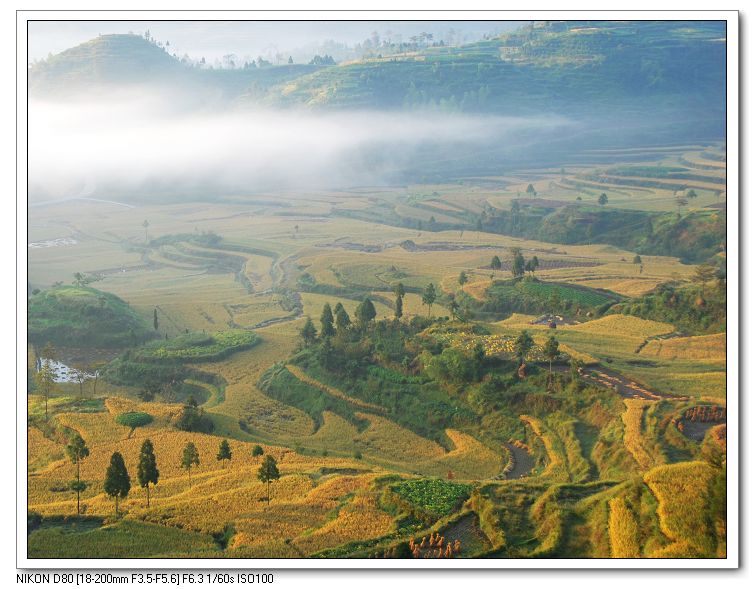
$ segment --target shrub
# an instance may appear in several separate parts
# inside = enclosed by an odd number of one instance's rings
[[[147,425],[153,421],[153,417],[149,414],[145,412],[128,412],[117,415],[115,419],[116,423],[127,427],[134,428]]]

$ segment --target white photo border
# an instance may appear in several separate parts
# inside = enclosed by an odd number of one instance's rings
[[[16,338],[16,466],[16,566],[20,569],[137,569],[183,570],[191,569],[243,570],[316,569],[561,569],[731,569],[739,567],[740,516],[739,503],[740,479],[740,316],[739,312],[740,276],[740,201],[739,197],[740,163],[739,11],[677,10],[609,10],[553,10],[531,11],[479,10],[297,10],[293,11],[127,10],[21,10],[16,13],[17,154],[16,287],[17,313]],[[362,559],[30,559],[27,555],[26,513],[27,509],[27,405],[19,387],[25,381],[26,359],[27,331],[25,308],[27,275],[27,22],[37,20],[76,21],[80,20],[127,21],[184,20],[188,21],[219,20],[325,20],[329,21],[372,20],[473,20],[555,20],[725,20],[727,57],[726,96],[727,206],[727,244],[727,361],[726,365],[728,432],[727,462],[732,465],[727,471],[727,557],[722,559],[509,559],[391,560],[379,565],[380,560]]]

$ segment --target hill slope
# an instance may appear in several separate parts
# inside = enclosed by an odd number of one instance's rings
[[[70,345],[80,347],[123,347],[147,340],[153,337],[153,333],[142,319],[119,297],[90,287],[68,286],[59,286],[32,296],[28,303],[28,337],[31,342],[41,345],[51,342],[57,345]]]
[[[29,68],[29,86],[32,93],[65,92],[116,83],[172,84],[188,81],[205,91],[219,91],[229,99],[243,94],[241,103],[318,108],[432,109],[520,115],[547,112],[574,115],[610,114],[620,110],[624,117],[646,117],[649,109],[666,109],[679,115],[694,112],[698,118],[696,127],[721,120],[724,109],[725,67],[725,25],[713,22],[587,22],[569,21],[528,26],[498,38],[456,47],[430,47],[331,66],[287,65],[228,70],[199,69],[168,54],[164,49],[138,35],[104,35],[68,50]]]

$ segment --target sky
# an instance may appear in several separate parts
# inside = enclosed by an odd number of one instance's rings
[[[481,38],[485,33],[498,33],[515,28],[521,24],[514,21],[279,21],[195,21],[191,22],[165,21],[40,21],[29,23],[29,62],[47,57],[103,34],[136,32],[141,34],[148,29],[152,36],[161,41],[170,41],[172,52],[198,59],[204,57],[211,61],[229,53],[252,56],[291,52],[331,40],[351,45],[362,41],[376,31],[384,37],[389,31],[405,40],[421,32],[429,32],[440,38],[452,28],[462,40],[471,41]]]

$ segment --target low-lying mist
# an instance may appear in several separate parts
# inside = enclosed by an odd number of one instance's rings
[[[430,176],[492,158],[491,153],[515,152],[536,145],[544,145],[574,124],[564,118],[553,116],[521,118],[429,112],[329,111],[213,108],[188,107],[173,95],[158,95],[146,88],[143,92],[101,96],[96,99],[59,102],[32,100],[29,105],[29,196],[33,200],[85,197],[147,199],[160,195],[176,199],[183,195],[212,197],[275,190],[303,190],[389,184]]]

